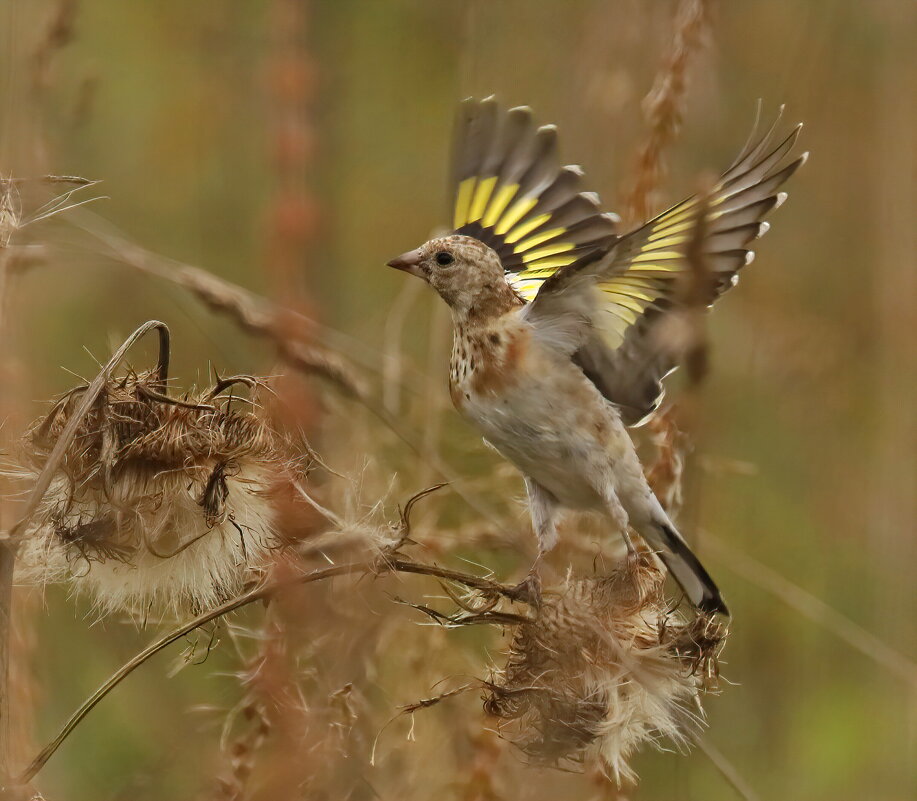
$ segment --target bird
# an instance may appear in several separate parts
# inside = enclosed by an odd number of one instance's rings
[[[448,390],[455,407],[522,476],[539,553],[529,578],[536,576],[540,559],[557,544],[557,519],[567,511],[586,510],[606,515],[633,555],[632,530],[656,553],[692,605],[705,614],[730,615],[722,594],[650,488],[628,429],[650,418],[662,402],[663,379],[679,365],[679,349],[672,341],[673,326],[690,303],[705,309],[737,282],[738,274],[753,258],[752,242],[769,229],[763,218],[787,199],[780,187],[806,161],[808,154],[790,158],[802,124],[777,137],[781,116],[762,134],[758,132],[760,109],[751,135],[735,161],[712,185],[625,234],[620,232],[620,217],[603,210],[597,194],[582,189],[584,174],[579,166],[559,164],[557,127],[536,125],[530,107],[503,108],[494,97],[464,100],[457,115],[452,158],[453,229],[386,263],[427,282],[451,308],[453,331]]]

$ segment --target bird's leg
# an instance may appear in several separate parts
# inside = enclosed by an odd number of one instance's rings
[[[542,584],[540,575],[538,571],[538,566],[544,552],[539,550],[539,554],[525,578],[520,582],[509,590],[509,597],[513,600],[519,600],[533,607],[539,607],[541,604],[542,592]]]
[[[539,567],[544,555],[553,548],[557,540],[555,521],[557,513],[557,502],[551,494],[532,479],[524,477],[528,498],[528,502],[533,528],[538,541],[538,554],[530,569],[526,578],[514,590],[520,599],[534,606],[541,605],[541,583]]]
[[[616,492],[612,486],[608,483],[603,490],[602,494],[605,501],[606,511],[620,532],[628,553],[628,557],[633,557],[638,553],[628,530],[629,526],[629,517],[618,497]]]
[[[557,503],[555,497],[529,477],[524,478],[528,498],[528,502],[533,529],[538,539],[539,555],[536,561],[536,565],[543,555],[549,551],[556,545],[557,537],[555,522],[557,514]]]
[[[637,551],[635,546],[629,533],[625,527],[621,532],[629,557],[633,557],[637,555]]]

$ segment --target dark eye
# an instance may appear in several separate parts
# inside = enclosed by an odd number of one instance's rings
[[[448,266],[454,262],[454,258],[452,254],[446,251],[441,251],[436,253],[434,257],[437,264],[441,266]]]

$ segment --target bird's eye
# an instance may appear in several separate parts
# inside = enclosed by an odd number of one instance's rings
[[[454,262],[454,256],[450,253],[446,251],[441,251],[436,253],[434,257],[437,264],[441,266],[448,266]]]

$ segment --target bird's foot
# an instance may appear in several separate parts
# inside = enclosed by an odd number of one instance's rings
[[[527,604],[532,607],[537,608],[541,606],[542,598],[542,584],[536,563],[523,581],[511,588],[507,595],[512,601],[520,601]]]

